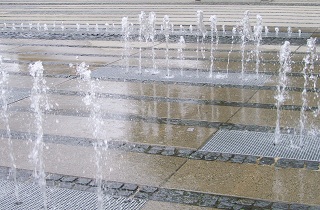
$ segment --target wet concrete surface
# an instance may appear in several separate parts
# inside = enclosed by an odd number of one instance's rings
[[[300,168],[280,168],[271,163],[270,165],[215,161],[209,161],[205,158],[190,157],[190,154],[201,147],[220,129],[235,127],[241,131],[249,127],[262,128],[271,133],[275,126],[277,111],[274,105],[279,71],[279,50],[284,40],[291,39],[292,71],[288,77],[287,97],[284,103],[287,108],[281,111],[280,127],[285,130],[299,130],[302,101],[301,96],[304,83],[302,72],[304,66],[303,59],[307,53],[306,40],[311,33],[318,30],[318,6],[285,4],[219,5],[206,5],[189,2],[185,5],[175,5],[169,8],[162,3],[155,6],[151,4],[115,4],[75,1],[66,5],[62,2],[49,4],[42,1],[33,2],[16,0],[17,5],[0,2],[7,7],[1,19],[0,29],[5,21],[10,26],[15,23],[17,28],[22,21],[27,29],[30,20],[38,37],[24,37],[2,33],[9,30],[0,30],[0,54],[4,60],[1,68],[9,71],[9,89],[13,91],[31,91],[33,81],[29,73],[28,65],[39,60],[43,62],[45,79],[49,88],[48,99],[53,106],[51,110],[43,113],[43,131],[46,138],[53,136],[56,141],[46,142],[44,150],[45,172],[94,179],[96,178],[95,153],[93,146],[62,143],[58,141],[61,136],[65,141],[79,139],[99,140],[93,138],[92,121],[89,108],[84,103],[83,99],[89,87],[76,76],[76,66],[83,62],[89,63],[89,71],[95,71],[101,67],[112,66],[116,69],[125,68],[127,52],[130,67],[139,67],[140,46],[142,71],[150,71],[153,65],[152,58],[152,41],[139,41],[136,36],[130,40],[129,48],[125,49],[121,36],[113,37],[97,36],[93,30],[95,23],[99,24],[101,34],[106,22],[120,29],[122,16],[129,16],[129,20],[136,24],[141,10],[148,12],[152,10],[157,13],[157,26],[159,31],[163,14],[169,14],[177,32],[181,23],[187,31],[191,23],[196,31],[196,10],[203,9],[209,32],[209,16],[215,14],[218,18],[218,29],[222,34],[222,25],[226,25],[228,32],[241,20],[244,10],[251,10],[251,26],[255,25],[255,16],[259,13],[270,30],[274,33],[274,27],[280,27],[281,37],[276,37],[271,32],[259,49],[261,61],[258,73],[272,75],[262,86],[248,85],[227,85],[140,81],[114,81],[105,78],[95,82],[99,85],[97,102],[101,107],[103,125],[98,138],[108,141],[141,145],[135,150],[119,150],[110,148],[103,151],[103,180],[164,188],[168,190],[185,190],[189,192],[235,196],[242,199],[265,200],[269,202],[285,202],[308,205],[319,205],[319,169],[317,164]],[[184,58],[182,62],[178,57],[179,44],[176,39],[180,36],[178,32],[169,43],[169,68],[177,70],[209,72],[211,64],[210,55],[211,44],[208,38],[204,44],[197,44],[195,35],[183,46]],[[245,59],[242,63],[241,44],[237,41],[231,46],[231,37],[221,37],[221,42],[213,52],[214,58],[213,71],[240,73],[243,63],[247,73],[256,73],[255,44],[251,43],[246,44]],[[34,122],[35,116],[30,107],[30,97],[23,98],[9,105],[9,124],[12,131],[21,134],[35,133],[36,129]],[[185,201],[163,198],[150,198],[142,209],[194,209],[237,208],[220,205],[223,201],[217,201],[219,205],[203,206]],[[13,149],[17,163],[17,168],[34,170],[29,157],[34,145],[34,141],[25,141],[13,135]],[[61,36],[58,31],[61,23],[74,29],[76,23],[81,23],[83,28],[89,23],[92,31],[79,39],[74,36]],[[166,71],[166,46],[163,37],[155,41],[155,59],[157,68]],[[8,141],[5,137],[0,140],[0,166],[10,167]],[[55,20],[57,33],[53,36],[42,36],[36,30],[36,23],[47,24],[51,27]],[[313,89],[313,85],[310,81],[307,85],[308,91],[308,106],[317,107],[319,102],[317,92]],[[319,118],[308,109],[306,127],[315,130],[320,126]],[[295,38],[288,38],[286,33],[288,25],[292,27]],[[301,29],[305,37],[298,38],[297,29]],[[317,62],[312,72],[319,74],[319,66]],[[3,134],[7,126],[1,122],[0,128]],[[140,147],[149,148],[148,153],[142,151]],[[203,59],[201,51],[202,46],[205,50]],[[319,80],[315,85],[319,88]],[[58,12],[57,16],[51,12]]]

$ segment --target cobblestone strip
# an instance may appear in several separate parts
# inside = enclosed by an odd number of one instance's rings
[[[76,29],[67,28],[63,31],[59,30],[51,31],[43,31],[31,30],[33,31],[15,30],[6,30],[0,31],[0,38],[31,39],[70,40],[84,40],[88,39],[93,40],[105,40],[118,41],[122,40],[122,37],[120,25],[118,26],[120,27],[113,30],[114,31],[106,32],[102,29],[101,32],[94,32],[94,30],[88,31],[84,30],[80,31],[76,31]],[[268,37],[263,37],[261,44],[276,44],[280,45],[285,41],[289,41],[291,45],[306,45],[306,39],[312,35],[310,34],[304,34],[304,37],[298,37],[297,33],[292,34],[291,37],[285,36],[275,36],[271,37],[271,32]],[[193,34],[180,33],[179,31],[175,31],[174,33],[170,35],[170,42],[177,42],[182,34],[184,37],[186,42],[196,43],[196,36]],[[231,43],[235,40],[236,43],[241,41],[240,36],[234,36],[234,39],[232,39],[233,34],[228,34],[224,36],[219,36],[219,43],[222,44]],[[164,41],[165,37],[159,30],[155,36],[155,40],[160,41]],[[138,40],[138,28],[130,36],[130,40]],[[202,40],[207,43],[211,43],[211,38],[209,34]]]
[[[106,195],[127,197],[148,200],[161,201],[165,202],[178,203],[194,206],[217,208],[224,209],[288,209],[297,210],[295,209],[304,210],[319,210],[320,206],[315,206],[303,204],[272,201],[223,195],[190,191],[175,189],[171,189],[153,186],[139,185],[132,183],[128,183],[109,181],[104,180],[102,186],[103,191]],[[97,188],[95,180],[90,178],[71,176],[59,174],[47,173],[46,176],[46,180],[47,186],[91,192],[96,192]],[[27,183],[33,182],[33,175],[31,170],[17,169],[17,177],[18,181]],[[0,166],[0,179],[10,179],[10,169],[6,167]]]
[[[307,170],[313,170],[318,171],[320,166],[320,161],[314,161],[291,159],[275,157],[268,157],[249,155],[233,154],[227,153],[213,152],[201,151],[194,149],[183,148],[167,146],[151,145],[120,141],[113,141],[108,141],[108,149],[113,150],[119,150],[129,152],[134,152],[147,154],[154,155],[158,155],[187,158],[195,160],[212,161],[218,161],[234,163],[241,164],[248,164],[267,165],[276,167],[281,168],[303,168]],[[71,137],[65,136],[51,135],[45,134],[43,137],[45,143],[61,144],[66,145],[75,146],[92,147],[95,140],[88,138]],[[12,131],[12,138],[22,140],[29,140],[33,134],[22,132]],[[6,134],[4,130],[0,130],[0,136],[5,137]]]

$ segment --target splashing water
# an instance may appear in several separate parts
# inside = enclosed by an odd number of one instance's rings
[[[16,162],[14,154],[13,145],[13,143],[11,137],[11,129],[9,123],[8,102],[8,85],[9,75],[7,69],[3,67],[2,56],[0,56],[0,104],[1,108],[0,113],[0,121],[2,121],[6,129],[6,135],[8,144],[9,152],[9,156],[11,163],[10,173],[12,178],[14,182],[14,185],[16,202],[19,202],[19,191],[17,183]],[[3,139],[3,136],[0,138]]]
[[[148,39],[146,40],[150,39],[152,42],[152,58],[153,68],[151,73],[154,74],[155,74],[159,73],[157,69],[156,63],[155,60],[156,55],[155,50],[155,42],[154,44],[156,32],[155,28],[156,14],[154,12],[150,12],[149,14],[148,21],[148,36],[147,34]]]
[[[275,97],[276,101],[277,115],[275,133],[275,139],[274,143],[277,144],[280,142],[280,127],[281,111],[281,107],[284,103],[286,99],[287,92],[286,88],[288,83],[287,73],[291,72],[291,57],[290,42],[286,41],[285,42],[281,47],[279,57],[280,66],[278,80],[277,90],[277,94]]]
[[[267,36],[269,32],[269,30],[268,26],[265,26],[264,30],[265,32],[265,36]]]
[[[307,50],[306,55],[303,60],[304,62],[303,74],[304,80],[304,87],[302,92],[301,97],[303,103],[300,112],[300,136],[299,147],[302,147],[304,143],[303,141],[303,137],[306,133],[306,129],[305,128],[306,124],[308,121],[312,122],[312,119],[308,119],[307,115],[306,114],[307,109],[309,109],[308,102],[307,98],[308,94],[313,94],[312,92],[308,93],[307,88],[309,83],[313,84],[313,91],[315,95],[314,98],[319,98],[319,93],[316,86],[317,81],[317,76],[314,76],[314,64],[318,57],[316,49],[316,38],[311,38],[307,40]],[[319,105],[319,100],[317,100],[318,102],[318,109],[314,111],[313,110],[314,116],[314,117],[318,117]]]
[[[275,27],[275,35],[278,36],[279,34],[279,28],[277,27]]]
[[[231,40],[231,45],[230,49],[228,53],[227,62],[226,72],[227,72],[226,76],[228,77],[229,68],[230,60],[230,56],[233,50],[234,42],[234,37],[236,34],[236,27],[233,27],[232,32],[232,37],[231,35],[232,42]]]
[[[31,107],[30,107],[34,114],[35,119],[34,123],[36,126],[36,138],[34,141],[34,146],[32,152],[29,157],[30,157],[35,167],[34,172],[34,177],[40,188],[42,194],[43,204],[44,209],[47,209],[46,181],[45,177],[43,155],[44,144],[43,137],[43,131],[44,113],[52,108],[48,99],[47,92],[49,89],[46,84],[46,80],[44,79],[43,74],[44,69],[42,63],[39,61],[29,65],[29,70],[30,74],[33,78],[33,87],[32,85],[30,100],[31,98]]]
[[[196,51],[197,55],[196,66],[196,73],[198,78],[199,76],[199,69],[198,65],[199,59],[199,49],[200,39],[200,35],[202,35],[201,47],[200,47],[203,59],[205,58],[204,39],[206,35],[206,28],[203,21],[203,12],[202,10],[198,10],[196,16],[197,14],[197,47]]]
[[[238,26],[238,27],[241,37],[242,42],[241,47],[241,61],[242,65],[241,70],[242,78],[244,78],[245,66],[245,53],[246,43],[249,41],[255,40],[254,39],[252,31],[250,24],[249,13],[249,11],[245,11],[243,19],[240,22]]]
[[[76,69],[77,73],[80,77],[80,82],[85,84],[87,89],[85,97],[82,100],[89,110],[90,114],[89,121],[93,136],[96,141],[93,143],[95,152],[96,168],[97,168],[96,175],[97,192],[98,200],[98,209],[100,210],[104,209],[102,183],[102,154],[107,148],[107,142],[103,141],[104,137],[104,122],[102,117],[101,108],[100,104],[98,102],[98,98],[97,94],[98,88],[97,81],[91,80],[91,71],[87,68],[89,68],[83,61]]]
[[[98,33],[99,31],[99,25],[97,23],[95,26],[95,32]]]
[[[185,48],[185,40],[183,36],[180,36],[179,43],[178,42],[179,47],[178,50],[178,54],[177,58],[180,59],[180,75],[183,76],[184,72],[183,63],[185,58],[184,57],[183,49]]]
[[[260,43],[262,39],[262,32],[263,28],[262,23],[262,17],[259,15],[256,16],[257,20],[256,25],[254,33],[254,37],[256,44],[255,57],[256,55],[256,74],[260,73],[259,72],[260,62]]]
[[[169,67],[169,46],[168,48],[169,37],[171,30],[171,26],[169,18],[169,16],[165,15],[163,19],[163,34],[165,35],[166,45],[165,58],[166,56],[166,70],[167,68],[166,78],[172,78],[175,76],[171,75]]]
[[[180,33],[186,32],[185,31],[183,25],[180,25]]]
[[[289,38],[290,37],[292,36],[292,30],[290,26],[287,28],[287,32]]]
[[[89,23],[86,23],[86,31],[89,31],[90,30],[90,26]]]
[[[216,51],[218,47],[219,37],[217,27],[217,20],[216,16],[212,16],[209,18],[211,25],[210,23],[211,33],[211,42],[210,57],[211,63],[210,65],[209,78],[212,78],[213,74],[214,66],[214,51]],[[214,34],[215,36],[215,48],[214,45]]]
[[[130,72],[129,71],[129,56],[130,52],[129,43],[130,30],[128,21],[128,17],[123,17],[122,20],[122,36],[124,44],[123,53],[124,60],[125,64],[126,73]]]
[[[300,28],[298,31],[298,36],[301,37],[301,33],[302,33]]]
[[[64,31],[65,29],[64,23],[62,21],[60,27],[61,27],[61,31]]]
[[[142,72],[142,44],[143,38],[147,39],[147,21],[145,12],[141,11],[140,16],[139,14],[139,19],[138,19],[140,27],[139,28],[139,47],[139,68],[138,73],[141,74]]]
[[[105,23],[105,31],[107,32],[108,31],[110,26],[109,25],[108,23]]]
[[[222,33],[224,37],[226,34],[226,30],[225,25],[222,25]]]

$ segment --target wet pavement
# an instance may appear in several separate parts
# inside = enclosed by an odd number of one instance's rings
[[[60,1],[51,2],[38,0],[34,2],[14,0],[0,3],[4,10],[0,11],[0,52],[3,62],[0,67],[9,73],[9,103],[8,110],[13,152],[16,162],[18,182],[33,183],[32,173],[34,166],[30,158],[37,129],[35,123],[36,115],[31,109],[30,92],[34,82],[29,73],[29,64],[42,60],[51,109],[44,112],[42,125],[44,146],[43,156],[47,186],[93,192],[97,191],[94,143],[104,140],[108,146],[102,152],[102,166],[103,192],[108,195],[142,199],[147,202],[141,209],[188,209],[192,210],[217,209],[320,209],[319,168],[320,160],[315,161],[295,159],[287,159],[282,156],[266,157],[262,155],[206,152],[200,150],[220,129],[274,133],[277,113],[275,96],[277,92],[279,64],[279,50],[285,40],[291,41],[292,70],[288,75],[288,86],[285,100],[282,106],[280,124],[282,133],[299,134],[301,113],[303,102],[301,97],[305,80],[302,71],[305,66],[303,59],[307,53],[307,38],[319,36],[319,8],[316,2],[284,2],[276,1],[250,4],[236,3],[222,4],[177,0],[152,4],[141,1],[127,2],[73,1],[68,3]],[[155,11],[157,15],[156,25],[159,33],[163,15],[168,14],[176,29],[168,45],[169,69],[186,74],[200,72],[208,78],[211,64],[211,47],[215,46],[213,68],[215,75],[224,75],[228,72],[238,75],[240,82],[242,63],[247,74],[256,75],[255,42],[247,42],[244,64],[242,60],[240,37],[231,38],[231,29],[242,19],[244,10],[250,10],[250,25],[254,26],[258,12],[263,18],[263,24],[269,27],[269,34],[263,34],[260,56],[259,74],[269,76],[261,85],[236,83],[228,84],[210,83],[181,82],[163,79],[159,81],[102,77],[99,81],[94,80],[97,87],[95,102],[100,105],[102,126],[99,131],[98,138],[94,137],[90,106],[86,106],[84,98],[88,91],[88,84],[80,80],[76,73],[76,66],[85,61],[93,73],[111,68],[115,71],[124,72],[128,61],[131,71],[137,71],[140,62],[143,74],[149,74],[154,64],[152,60],[152,42],[139,41],[137,35],[131,37],[128,48],[124,49],[121,31],[121,18],[126,15],[136,28],[141,10],[146,12]],[[319,81],[314,79],[306,85],[308,103],[305,127],[319,136],[320,121],[313,111],[319,107]],[[196,10],[203,10],[205,23],[209,32],[209,16],[214,15],[218,17],[219,45],[211,45],[209,36],[203,43],[197,44],[196,29]],[[9,142],[5,123],[0,123],[0,179],[12,180]],[[166,72],[166,44],[163,36],[159,35],[154,42],[155,64],[160,72]],[[181,35],[186,35],[186,43],[182,49],[184,56],[183,61],[179,58],[177,41]],[[318,78],[320,66],[317,60],[312,73]],[[293,34],[289,37],[287,33],[288,26],[292,27]],[[81,31],[76,31],[76,23],[81,24]],[[275,35],[274,27],[279,27],[280,33]],[[191,23],[194,29],[193,34],[188,30]],[[48,31],[43,31],[44,24],[48,25]],[[184,27],[185,33],[180,32],[180,25]],[[222,24],[226,29],[226,35],[222,30]],[[37,31],[37,22],[42,28]],[[29,30],[29,22],[34,29]],[[89,23],[89,32],[85,29]],[[97,23],[99,30],[94,30]],[[67,28],[63,32],[61,26]]]

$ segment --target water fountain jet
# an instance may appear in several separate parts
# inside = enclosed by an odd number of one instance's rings
[[[276,144],[280,143],[280,139],[281,133],[280,128],[281,112],[281,108],[285,101],[287,96],[287,92],[286,88],[288,84],[288,80],[287,73],[291,72],[291,57],[290,42],[286,41],[285,42],[281,47],[280,53],[279,56],[280,67],[279,72],[277,90],[277,94],[275,97],[276,101],[277,115],[275,133],[275,138],[274,143]]]
[[[34,123],[36,127],[36,137],[34,141],[34,146],[32,152],[29,157],[30,157],[34,165],[34,177],[40,188],[42,194],[43,204],[44,209],[47,209],[47,203],[46,182],[44,168],[43,151],[44,147],[43,134],[44,134],[43,130],[44,116],[45,112],[51,109],[51,105],[48,99],[47,92],[49,89],[46,84],[46,80],[44,79],[43,74],[44,69],[42,63],[39,61],[29,65],[29,70],[30,74],[33,78],[33,85],[31,90],[31,94],[30,98],[31,102],[31,106],[30,107],[34,114],[35,120],[34,118]]]

